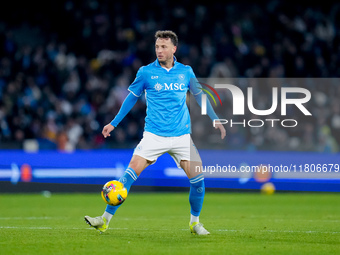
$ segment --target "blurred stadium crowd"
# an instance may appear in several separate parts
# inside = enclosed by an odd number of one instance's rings
[[[103,126],[113,119],[128,92],[127,88],[134,78],[139,67],[154,61],[154,34],[156,30],[171,29],[179,35],[179,46],[176,56],[180,62],[191,65],[197,77],[247,77],[251,78],[266,77],[340,77],[340,5],[323,3],[303,5],[288,1],[219,1],[213,1],[208,5],[203,1],[182,0],[180,4],[162,0],[154,2],[95,0],[78,1],[74,0],[62,1],[51,0],[44,3],[21,3],[19,8],[14,2],[0,11],[0,148],[23,148],[25,141],[37,140],[40,149],[56,149],[63,150],[113,148],[132,148],[140,140],[143,131],[145,112],[145,102],[142,97],[133,109],[114,132],[109,140],[104,141],[101,132]],[[229,149],[249,149],[254,150],[269,149],[338,152],[340,142],[340,85],[329,88],[314,87],[312,105],[316,112],[312,121],[301,126],[299,132],[291,133],[281,127],[264,129],[259,133],[244,132],[239,129],[227,129],[227,138],[221,147]],[[271,103],[271,94],[261,96],[266,105]]]

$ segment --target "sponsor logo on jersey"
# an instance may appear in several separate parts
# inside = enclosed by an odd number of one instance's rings
[[[164,89],[166,91],[170,91],[168,90],[175,91],[179,91],[177,90],[184,91],[186,90],[186,87],[184,83],[164,83],[164,85],[160,84],[161,83],[156,83],[154,87],[155,90],[160,91]]]
[[[156,83],[154,87],[156,91],[157,89],[158,93],[161,89],[162,90],[163,87],[160,83]]]

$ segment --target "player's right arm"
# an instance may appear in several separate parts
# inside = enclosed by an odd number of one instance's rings
[[[132,108],[135,104],[140,96],[142,95],[144,88],[144,81],[142,72],[143,68],[142,66],[137,73],[136,77],[133,83],[129,86],[129,90],[130,92],[126,98],[125,99],[118,113],[115,117],[109,124],[105,125],[102,131],[104,138],[106,138],[111,135],[110,134],[117,126],[128,113]]]

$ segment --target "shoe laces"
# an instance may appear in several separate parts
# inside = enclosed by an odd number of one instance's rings
[[[198,234],[204,234],[208,232],[205,228],[204,228],[202,223],[198,223],[195,227],[196,230]]]
[[[198,223],[197,225],[196,223],[196,226],[201,227],[203,227],[203,224],[202,223]]]

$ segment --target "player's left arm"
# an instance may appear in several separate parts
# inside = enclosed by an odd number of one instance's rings
[[[199,83],[197,79],[192,70],[191,69],[192,75],[191,73],[190,86],[190,91],[201,108],[203,106],[201,105],[203,92],[200,88],[199,90]],[[213,121],[220,118],[216,115],[216,114],[209,100],[207,100],[207,113],[210,118],[214,123],[214,125],[215,129],[219,129],[221,133],[221,139],[225,139],[224,138],[226,135],[226,131],[223,125],[219,122]]]
[[[219,129],[221,133],[221,139],[225,139],[224,138],[226,135],[226,131],[223,125],[219,122],[214,120],[219,119],[219,117],[218,117],[213,109],[211,104],[209,100],[207,100],[207,113],[210,118],[214,123],[214,125],[215,129]],[[203,94],[203,91],[200,91],[197,95],[193,94],[193,95],[195,99],[201,108],[201,98]]]

